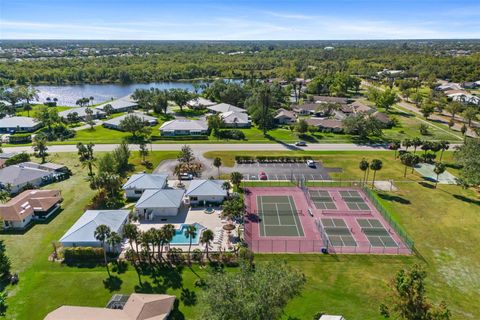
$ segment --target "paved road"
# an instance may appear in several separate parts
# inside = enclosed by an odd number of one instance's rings
[[[303,150],[308,151],[371,151],[386,150],[386,144],[369,145],[348,143],[316,144],[312,144],[306,147],[297,147],[293,145],[277,143],[277,144],[272,143],[258,144],[213,144],[190,144],[191,148],[196,154],[211,151],[295,151],[299,151]],[[156,151],[179,151],[184,144],[151,144],[151,150]],[[76,145],[49,145],[49,153],[62,152],[77,152]],[[21,146],[17,147],[3,147],[4,152],[20,152],[24,151],[29,152],[33,151],[31,146]],[[119,144],[99,144],[94,146],[95,151],[113,151]],[[138,145],[130,145],[131,150],[138,150]]]

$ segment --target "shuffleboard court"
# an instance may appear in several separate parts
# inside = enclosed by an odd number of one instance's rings
[[[321,221],[324,230],[327,236],[330,243],[335,247],[353,247],[358,246],[350,230],[344,220],[339,218],[322,218]]]
[[[305,235],[298,215],[302,213],[296,209],[294,198],[290,196],[257,196],[257,208],[260,221],[260,236],[283,236],[302,237]]]
[[[362,231],[365,235],[369,241],[372,247],[382,247],[391,248],[398,247],[398,245],[391,236],[388,230],[386,230],[379,220],[375,219],[357,219],[357,222],[361,228]]]

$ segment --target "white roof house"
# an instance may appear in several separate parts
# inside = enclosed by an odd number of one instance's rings
[[[137,201],[136,206],[137,212],[141,218],[151,220],[156,216],[173,216],[177,215],[179,210],[182,205],[185,191],[180,189],[159,189],[155,190],[151,189],[149,190],[145,190],[139,200]]]
[[[141,173],[139,174],[133,174],[128,180],[122,187],[123,190],[125,190],[127,198],[138,198],[142,195],[145,190],[156,190],[165,188],[167,185],[167,181],[168,175],[164,174],[151,174]]]
[[[346,319],[342,316],[336,315],[323,315],[318,319],[321,320],[344,320]]]
[[[220,203],[224,201],[227,196],[227,190],[223,189],[224,180],[192,180],[185,194],[188,197],[191,204],[204,203]]]
[[[97,247],[102,245],[95,237],[95,231],[98,226],[105,225],[109,227],[111,231],[116,232],[121,235],[123,234],[123,225],[127,222],[130,211],[128,210],[87,210],[61,238],[59,241],[63,246],[90,246]]]
[[[202,97],[198,97],[188,101],[187,104],[190,108],[204,108],[212,106],[216,104],[216,102],[214,102],[208,99],[206,99]]]
[[[34,119],[35,118],[20,116],[14,116],[12,117],[5,117],[0,120],[0,133],[28,132],[32,132],[39,128],[42,124]]]
[[[240,112],[246,112],[246,110],[226,103],[220,103],[206,108],[209,110],[214,113],[222,113],[231,111]]]
[[[63,118],[67,118],[69,114],[74,113],[76,112],[79,118],[85,119],[87,115],[86,110],[89,109],[93,111],[92,117],[95,118],[101,118],[106,116],[105,112],[101,111],[101,110],[89,107],[77,107],[59,112],[59,116]]]
[[[250,127],[251,125],[251,121],[247,113],[241,112],[232,111],[228,111],[228,112],[221,113],[220,116],[222,118],[225,127]]]
[[[96,109],[103,111],[104,111],[104,107],[109,104],[111,105],[115,113],[116,112],[123,112],[134,109],[138,107],[138,104],[131,98],[131,94],[127,96],[114,100],[108,101],[96,107]]]
[[[208,133],[208,125],[206,121],[202,120],[193,120],[183,119],[181,120],[173,120],[165,122],[160,128],[161,135],[171,136],[180,135],[204,135]]]
[[[139,113],[130,113],[128,114],[122,115],[105,121],[103,122],[103,126],[109,128],[120,130],[121,130],[121,122],[127,117],[133,115],[140,117],[144,122],[150,126],[153,126],[158,123],[157,118],[143,114]]]
[[[480,105],[480,97],[469,94],[457,93],[447,95],[454,101],[458,101],[458,102],[474,104]]]

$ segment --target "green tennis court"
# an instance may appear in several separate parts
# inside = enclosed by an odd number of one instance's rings
[[[361,211],[370,210],[369,206],[368,205],[358,191],[352,190],[343,190],[338,192],[341,194],[343,200],[351,211]]]
[[[309,195],[312,201],[317,209],[325,210],[326,209],[332,210],[336,210],[337,208],[329,192],[324,190],[309,190]]]
[[[386,230],[379,220],[375,219],[357,219],[357,222],[361,228],[362,231],[365,235],[373,247],[387,247],[391,248],[394,247],[398,247],[398,245],[391,236],[388,230]]]
[[[321,221],[325,232],[327,236],[330,243],[335,247],[351,247],[358,246],[354,238],[346,224],[344,220],[339,218],[322,218]]]
[[[257,196],[257,209],[260,220],[260,236],[284,236],[303,237],[304,233],[298,214],[302,214],[296,208],[293,197],[289,196]]]

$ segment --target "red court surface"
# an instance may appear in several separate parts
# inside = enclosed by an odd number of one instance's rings
[[[246,189],[245,200],[247,216],[245,220],[245,240],[251,250],[255,252],[266,253],[318,253],[325,249],[332,253],[387,254],[411,254],[411,248],[406,245],[403,239],[387,221],[361,188],[335,188],[315,187],[303,189],[296,187],[252,187]],[[292,199],[294,204],[286,206]],[[295,219],[290,218],[292,214],[296,215]]]

